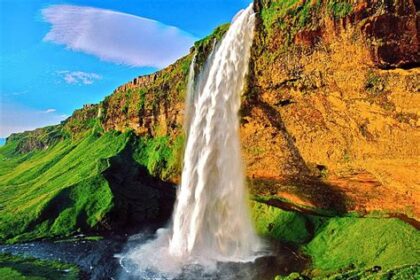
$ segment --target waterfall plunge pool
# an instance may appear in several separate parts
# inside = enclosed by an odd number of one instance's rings
[[[102,280],[109,279],[121,280],[142,279],[176,279],[195,280],[199,279],[214,280],[218,279],[225,280],[235,279],[254,280],[272,280],[277,275],[287,275],[292,272],[303,270],[308,260],[291,246],[277,242],[271,243],[272,255],[257,258],[254,262],[247,262],[236,263],[230,262],[218,263],[215,271],[207,271],[199,265],[191,265],[184,267],[181,274],[170,276],[163,275],[156,271],[141,272],[136,270],[132,271],[118,256],[124,253],[130,248],[146,242],[154,238],[154,233],[147,232],[134,235],[128,238],[118,235],[95,241],[82,239],[75,240],[41,241],[9,245],[0,245],[0,253],[9,253],[13,255],[38,258],[44,260],[53,260],[77,265],[82,270],[82,279]]]

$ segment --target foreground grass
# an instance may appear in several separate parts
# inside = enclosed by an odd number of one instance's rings
[[[285,211],[259,202],[251,202],[252,212],[258,234],[285,242],[299,248],[305,254],[311,258],[311,264],[303,274],[315,279],[418,279],[420,275],[420,233],[414,227],[394,218],[329,217],[324,217]],[[292,274],[288,279],[306,279],[298,274]]]
[[[0,254],[0,279],[5,280],[40,280],[53,279],[74,280],[79,279],[79,270],[76,266],[53,261],[45,261],[32,258],[26,258],[14,256],[7,254]]]

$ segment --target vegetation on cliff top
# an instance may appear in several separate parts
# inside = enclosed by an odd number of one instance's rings
[[[266,31],[270,36],[275,29],[285,30],[290,30],[290,33],[295,33],[308,25],[312,22],[312,17],[316,15],[320,8],[321,1],[319,0],[308,1],[294,0],[281,1],[275,0],[277,1],[263,1],[264,5],[264,9],[261,12],[261,18]]]

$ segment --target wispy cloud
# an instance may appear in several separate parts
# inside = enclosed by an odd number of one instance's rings
[[[54,109],[50,108],[52,109],[48,109],[42,112],[46,113],[51,113],[56,112],[56,109]]]
[[[69,5],[54,5],[42,10],[44,20],[52,25],[51,30],[44,36],[44,41],[65,45],[69,49],[82,52],[96,56],[103,60],[133,66],[143,66],[162,67],[166,66],[188,52],[196,39],[191,35],[175,27],[166,25],[156,21],[149,19],[115,11],[95,8]]]
[[[102,78],[101,75],[94,73],[90,73],[79,71],[69,71],[65,70],[63,71],[58,71],[57,73],[62,76],[65,82],[69,84],[80,84],[89,85],[95,83],[93,82]]]

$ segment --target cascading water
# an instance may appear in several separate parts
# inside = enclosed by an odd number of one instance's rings
[[[186,115],[187,139],[181,183],[174,212],[172,227],[157,231],[158,238],[130,252],[126,257],[139,264],[145,270],[152,268],[162,271],[173,272],[188,264],[196,263],[207,266],[220,261],[245,261],[254,257],[261,248],[261,242],[254,232],[250,219],[246,202],[246,193],[240,147],[238,112],[240,108],[240,95],[245,83],[254,31],[255,20],[252,5],[236,15],[229,29],[222,40],[213,50],[198,77],[194,77],[194,57],[190,70]]]
[[[184,167],[173,220],[173,234],[170,242],[169,253],[178,257],[191,257],[197,260],[203,257],[217,260],[236,259],[242,259],[248,257],[259,248],[259,242],[254,232],[248,213],[239,138],[239,124],[238,113],[240,106],[240,94],[243,88],[247,72],[254,27],[254,17],[252,5],[235,17],[234,21],[220,44],[215,50],[207,62],[206,68],[199,77],[196,88],[190,88],[191,102],[190,106],[194,107],[189,117],[189,127],[184,159]]]

